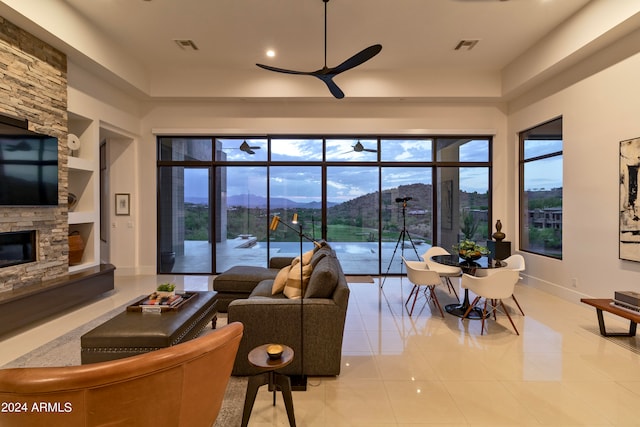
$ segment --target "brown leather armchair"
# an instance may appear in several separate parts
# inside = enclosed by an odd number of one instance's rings
[[[219,412],[243,331],[243,324],[234,322],[206,335],[178,345],[123,359],[80,366],[0,369],[0,423],[3,427],[24,426],[124,426],[183,427],[212,426]]]

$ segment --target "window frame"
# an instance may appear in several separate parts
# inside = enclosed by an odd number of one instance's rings
[[[561,205],[560,238],[560,251],[558,255],[532,248],[531,245],[524,247],[523,242],[529,242],[529,237],[528,233],[530,229],[529,218],[529,208],[525,205],[528,199],[525,195],[525,165],[535,162],[559,157],[564,165],[563,153],[564,145],[563,120],[563,116],[559,116],[522,131],[518,132],[519,144],[519,162],[518,166],[519,190],[519,233],[518,250],[524,252],[544,256],[553,259],[563,260],[563,221],[564,204]],[[563,142],[563,146],[561,150],[553,151],[543,154],[525,158],[525,141],[532,140],[529,136],[537,131],[558,127],[555,122],[559,122],[559,126],[560,132],[558,140]],[[540,139],[551,140],[554,138],[548,137],[542,138],[543,134],[540,134]],[[562,175],[560,189],[563,190],[564,178]]]

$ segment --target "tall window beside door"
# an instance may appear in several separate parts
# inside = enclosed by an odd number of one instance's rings
[[[563,192],[563,145],[562,118],[560,117],[534,127],[520,133],[520,246],[520,250],[539,254],[560,259],[562,258]]]

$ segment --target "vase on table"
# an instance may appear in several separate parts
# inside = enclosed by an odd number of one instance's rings
[[[501,231],[502,227],[502,222],[498,219],[495,226],[496,228],[496,232],[491,236],[497,241],[502,241],[507,236]]]

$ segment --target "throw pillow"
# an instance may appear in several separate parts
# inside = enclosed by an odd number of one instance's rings
[[[287,298],[294,299],[300,299],[302,296],[302,292],[303,286],[305,290],[313,270],[310,265],[304,266],[298,263],[290,269],[283,293]],[[302,270],[302,284],[301,281],[301,268]]]
[[[280,294],[284,290],[291,267],[292,266],[288,265],[280,269],[274,280],[272,288],[272,295]]]
[[[314,250],[312,250],[302,254],[302,264],[305,265],[309,264],[314,254]],[[301,256],[298,256],[293,259],[291,263],[291,267],[292,267],[299,263],[301,258],[299,257]]]
[[[333,259],[330,257],[323,257],[314,268],[310,278],[308,286],[305,293],[305,298],[330,298],[333,294],[338,282],[338,271]]]
[[[302,257],[302,261],[303,265],[305,265],[309,264],[314,254],[314,250],[310,250],[310,251],[303,253]]]

